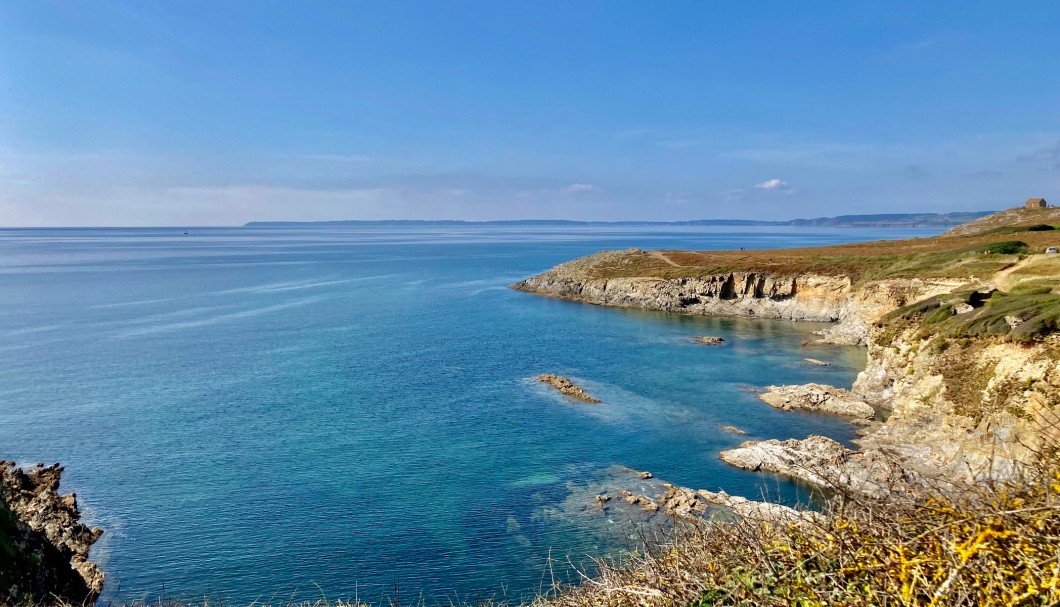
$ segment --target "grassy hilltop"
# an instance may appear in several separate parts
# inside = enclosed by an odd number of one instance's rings
[[[706,276],[729,272],[767,272],[779,274],[810,273],[849,277],[856,282],[893,277],[976,277],[987,279],[1014,263],[1016,255],[1041,253],[1049,246],[1060,246],[1060,209],[1018,209],[1014,215],[1007,211],[988,217],[991,221],[976,229],[977,221],[936,237],[878,241],[828,246],[769,250],[695,251],[630,251],[606,263],[584,268],[587,277],[600,278],[648,276],[666,278]],[[1042,272],[1056,274],[1056,267]],[[1002,243],[1016,243],[999,248]]]

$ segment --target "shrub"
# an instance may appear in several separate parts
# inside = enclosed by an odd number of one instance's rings
[[[1028,227],[1027,231],[1035,232],[1044,231],[1052,231],[1057,229],[1056,227],[1051,225],[1045,224],[1037,224]]]
[[[1005,241],[989,244],[977,251],[982,254],[1023,254],[1029,252],[1029,246],[1024,241]]]

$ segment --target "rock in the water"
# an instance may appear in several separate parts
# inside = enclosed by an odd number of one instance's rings
[[[706,511],[708,504],[692,490],[685,488],[671,485],[660,499],[663,510],[668,514],[675,516],[693,517],[701,514]]]
[[[804,358],[804,361],[814,365],[821,366],[825,367],[832,366],[831,363],[812,358]]]
[[[545,383],[557,389],[560,393],[583,402],[595,404],[603,402],[590,395],[581,387],[575,384],[568,378],[552,374],[542,374],[537,377],[538,381]]]
[[[697,336],[692,339],[697,343],[705,345],[719,345],[725,342],[723,338],[715,336]]]
[[[653,478],[653,474],[651,472],[647,471],[636,472],[636,476],[641,479],[651,479]]]
[[[12,462],[0,460],[0,578],[0,604],[42,604],[57,602],[79,605],[93,603],[102,591],[104,577],[98,566],[88,560],[89,549],[102,534],[102,530],[89,528],[81,523],[75,494],[62,495],[58,493],[62,468],[57,465],[20,469]]]
[[[729,433],[742,436],[747,434],[747,432],[741,429],[731,425],[724,425],[719,428],[722,430]]]
[[[648,497],[643,495],[635,495],[631,493],[630,495],[626,495],[624,499],[628,504],[636,506],[641,506],[645,511],[653,513],[659,510],[659,505],[654,501]]]
[[[864,419],[874,419],[875,413],[873,407],[848,390],[820,384],[810,383],[811,384],[780,386],[770,386],[758,397],[771,406],[784,410],[803,410],[849,416]]]

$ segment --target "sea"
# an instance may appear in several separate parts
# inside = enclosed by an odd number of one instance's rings
[[[592,503],[594,495],[638,482],[634,471],[651,471],[656,481],[794,503],[813,499],[806,489],[776,478],[730,468],[717,455],[747,439],[800,438],[817,433],[845,442],[855,437],[853,426],[836,417],[771,409],[753,393],[763,385],[812,382],[849,386],[865,362],[862,348],[805,345],[823,325],[769,320],[706,318],[594,306],[515,292],[508,285],[573,258],[607,249],[696,249],[777,248],[932,235],[937,230],[772,227],[406,226],[0,230],[0,459],[63,464],[63,492],[75,491],[86,522],[106,530],[91,554],[108,575],[101,604],[172,598],[242,604],[316,599],[438,604],[489,599],[519,601],[592,572],[594,557],[617,558],[636,547],[652,523],[617,505],[605,511]],[[601,405],[576,404],[533,379],[542,372],[569,376],[603,401]],[[691,341],[697,335],[721,335],[726,343],[711,348]],[[748,433],[741,437],[720,428],[729,424]]]

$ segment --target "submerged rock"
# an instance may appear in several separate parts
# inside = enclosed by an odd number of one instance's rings
[[[719,345],[725,342],[723,338],[715,336],[697,336],[692,339],[696,342],[703,345]]]
[[[552,374],[542,374],[537,377],[538,381],[545,383],[557,389],[560,393],[583,402],[595,404],[603,402],[590,395],[581,387],[575,384],[568,378]]]
[[[794,409],[848,416],[864,419],[872,419],[876,416],[873,407],[848,390],[814,383],[800,385],[770,386],[758,397],[771,406],[784,410]]]
[[[62,469],[59,465],[45,466],[40,465],[27,469],[17,468],[14,462],[0,460],[0,586],[0,604],[9,604],[58,602],[78,605],[94,603],[102,590],[104,577],[98,566],[88,560],[89,549],[103,533],[99,528],[90,529],[81,522],[75,494],[60,495],[58,491]]]
[[[742,436],[747,434],[747,432],[741,429],[731,425],[724,425],[719,427],[720,429],[731,434],[738,435]]]

